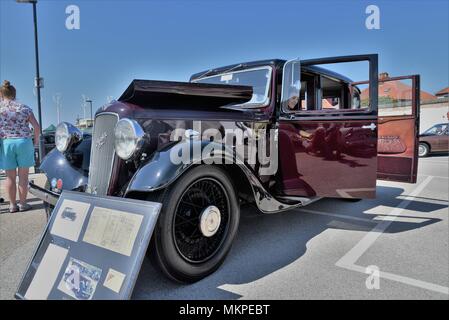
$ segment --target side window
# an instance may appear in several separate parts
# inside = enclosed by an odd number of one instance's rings
[[[389,77],[387,73],[381,73],[379,77],[379,91],[378,110],[379,116],[405,116],[413,114],[412,106],[413,92],[413,85],[411,79],[389,80]]]
[[[436,135],[440,135],[447,134],[448,130],[448,126],[444,124],[439,124],[441,125],[436,125],[427,130],[425,133],[430,134]]]
[[[448,131],[447,125],[443,124],[438,126],[437,125],[437,129],[436,134],[439,135],[443,135],[447,134],[447,130]]]
[[[308,116],[320,115],[322,113],[332,115],[336,113],[354,113],[373,114],[377,113],[378,81],[376,74],[378,69],[378,58],[376,54],[366,55],[345,56],[303,60],[297,59],[289,60],[284,64],[282,73],[281,110],[285,113],[303,113]],[[361,89],[365,84],[366,93]]]
[[[305,81],[301,81],[300,98],[300,107],[298,107],[302,110],[307,110],[307,82]]]
[[[428,134],[435,134],[437,129],[437,126],[434,126],[432,127],[425,132]]]
[[[350,84],[316,74],[302,73],[301,76],[301,83],[299,100],[293,95],[288,105],[289,110],[307,111],[328,110],[335,110],[348,109],[348,105],[353,109],[357,109],[361,107],[360,100],[360,91],[355,87],[351,89]]]
[[[305,73],[302,73],[301,76],[300,102],[298,107],[290,110],[314,110],[315,102],[314,104],[315,99],[314,86],[314,76],[310,74]]]
[[[321,108],[324,110],[336,110],[343,109],[343,102],[347,97],[348,92],[347,85],[343,84],[339,82],[323,76],[321,78],[321,90],[322,94],[321,99]]]
[[[300,80],[295,78],[293,71],[298,72],[298,70],[289,70],[290,72],[286,77],[288,82],[288,86],[284,87],[284,94],[288,97],[283,103],[283,107],[286,112],[331,112],[336,110],[347,111],[364,109],[369,110],[369,86],[361,82],[353,82],[348,78],[337,74],[335,75],[327,70],[320,68],[305,68],[300,71]]]

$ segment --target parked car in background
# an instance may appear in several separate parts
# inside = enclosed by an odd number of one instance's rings
[[[448,123],[441,123],[433,126],[427,130],[419,136],[419,157],[427,157],[430,153],[439,152],[449,152],[449,128]]]
[[[45,155],[49,153],[55,146],[55,131],[46,131],[48,132],[43,132],[44,140],[44,145]],[[35,165],[35,170],[40,167],[39,158],[39,147],[35,145],[34,147]],[[34,143],[34,137],[33,139],[33,145]]]

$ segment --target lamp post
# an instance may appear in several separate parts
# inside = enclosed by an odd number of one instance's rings
[[[91,122],[93,120],[92,107],[92,102],[94,102],[90,99],[86,99],[85,102],[90,104],[90,118]],[[87,121],[86,122],[87,124]]]
[[[35,45],[35,50],[36,72],[35,85],[37,93],[38,113],[38,120],[40,128],[39,145],[39,158],[38,160],[40,164],[45,152],[44,145],[44,138],[42,134],[42,124],[41,101],[41,95],[40,90],[43,86],[43,78],[40,77],[39,68],[38,40],[37,21],[37,13],[36,8],[37,0],[16,0],[17,3],[31,3],[33,6],[34,33]]]

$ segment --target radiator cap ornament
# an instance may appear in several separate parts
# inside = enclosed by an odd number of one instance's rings
[[[101,149],[106,142],[106,140],[108,136],[106,132],[105,132],[101,134],[95,143],[95,147],[99,150]]]

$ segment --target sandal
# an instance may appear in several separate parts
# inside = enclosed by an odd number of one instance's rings
[[[19,211],[22,212],[29,210],[32,208],[31,205],[30,205],[26,203],[24,204],[19,204],[18,207]]]
[[[14,213],[18,211],[19,211],[19,209],[17,205],[13,205],[9,207],[9,211],[10,213]]]

